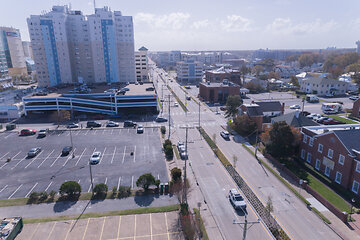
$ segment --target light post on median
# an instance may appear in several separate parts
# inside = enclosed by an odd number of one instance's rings
[[[94,191],[93,188],[94,190],[93,184],[93,180],[92,171],[90,159],[89,160],[89,165],[90,175],[91,185],[92,195],[94,195]]]
[[[70,138],[71,142],[72,154],[72,158],[76,157],[75,156],[74,153],[73,144],[72,131],[71,127],[70,130]]]

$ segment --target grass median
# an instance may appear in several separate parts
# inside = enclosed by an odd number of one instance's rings
[[[196,220],[199,220],[200,222],[200,230],[202,234],[202,239],[205,240],[209,240],[208,234],[207,234],[205,226],[203,221],[200,214],[200,217],[199,214],[199,210],[195,208],[192,210],[194,211]]]
[[[327,117],[332,118],[341,122],[345,124],[358,124],[358,122],[356,122],[347,118],[342,117],[338,115],[326,115]]]

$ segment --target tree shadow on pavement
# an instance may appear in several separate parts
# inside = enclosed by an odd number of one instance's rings
[[[56,202],[53,208],[54,212],[62,212],[67,210],[73,206],[78,201],[56,201]]]
[[[145,207],[149,206],[154,200],[154,194],[145,194],[137,192],[134,198],[135,203],[140,206]]]

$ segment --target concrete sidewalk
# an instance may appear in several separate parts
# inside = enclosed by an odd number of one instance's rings
[[[61,202],[37,204],[20,206],[2,207],[0,209],[0,218],[3,218],[13,216],[21,216],[25,218],[33,218],[52,217],[72,215],[77,215],[82,213],[116,211],[128,209],[134,209],[144,207],[158,207],[178,204],[178,200],[175,196],[163,195],[148,195],[144,196],[138,196],[121,199],[115,199],[97,200],[83,201],[71,202],[67,201]]]

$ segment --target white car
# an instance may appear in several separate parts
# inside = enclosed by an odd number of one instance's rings
[[[101,156],[101,152],[94,152],[90,158],[90,164],[94,165],[99,163],[100,161]]]
[[[230,135],[229,132],[225,131],[221,131],[220,134],[225,140],[229,140],[230,139]]]
[[[355,101],[359,99],[360,97],[360,96],[352,96],[350,97],[349,98],[349,99]]]
[[[106,125],[106,127],[117,127],[120,125],[118,123],[111,121],[109,121]]]
[[[174,104],[174,107],[178,107],[179,105],[176,101]]]
[[[231,189],[229,192],[229,200],[235,209],[240,209],[245,210],[246,208],[246,203],[243,198],[237,190],[238,189]]]
[[[290,109],[300,109],[301,108],[300,105],[297,104],[295,105],[290,106]]]
[[[144,132],[144,129],[142,125],[138,125],[137,129],[137,133],[140,134]]]

